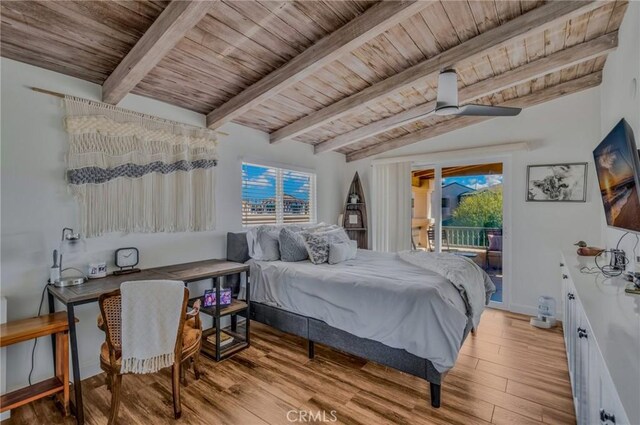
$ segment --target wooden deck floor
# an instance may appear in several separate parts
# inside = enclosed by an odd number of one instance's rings
[[[316,359],[307,359],[304,340],[256,323],[252,330],[252,347],[220,364],[204,359],[205,377],[196,382],[190,373],[188,386],[183,389],[183,417],[178,421],[172,420],[170,376],[168,372],[142,376],[126,376],[123,380],[123,397],[119,416],[121,424],[179,423],[184,424],[292,424],[286,417],[302,422],[299,411],[323,414],[327,423],[368,424],[533,424],[537,423],[560,424],[575,423],[569,380],[561,330],[544,331],[530,327],[528,317],[487,309],[477,333],[467,339],[456,365],[444,380],[441,409],[430,408],[427,383],[421,379],[316,345]],[[84,381],[87,424],[105,424],[110,397],[102,374]],[[50,400],[44,400],[16,409],[11,419],[2,424],[74,424],[72,418],[62,419]],[[333,421],[332,410],[337,420]]]

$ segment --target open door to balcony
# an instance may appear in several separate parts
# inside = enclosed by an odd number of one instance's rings
[[[436,252],[451,252],[465,257],[473,261],[486,271],[497,288],[491,299],[491,305],[500,308],[506,308],[505,297],[506,282],[503,268],[508,257],[504,255],[503,245],[505,234],[505,215],[504,166],[503,162],[491,162],[479,164],[439,164],[427,166],[414,166],[412,173],[413,214],[412,219],[412,237],[414,249],[422,249]]]

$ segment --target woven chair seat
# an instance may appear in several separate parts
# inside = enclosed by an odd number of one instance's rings
[[[184,322],[182,343],[183,352],[187,352],[194,348],[195,345],[197,345],[201,338],[202,333],[201,329],[197,328],[195,317],[194,317]],[[101,346],[101,360],[106,363],[109,363],[109,351],[106,341]],[[97,327],[104,330],[104,320],[100,312],[97,317]],[[118,356],[116,360],[116,365],[120,365],[120,356],[118,352]]]
[[[183,352],[187,352],[193,349],[195,345],[197,345],[201,337],[201,330],[190,327],[185,323],[183,334]],[[100,356],[102,362],[109,363],[109,351],[106,341],[101,346]],[[116,359],[116,367],[120,367],[121,361],[120,353],[118,351],[118,355]]]

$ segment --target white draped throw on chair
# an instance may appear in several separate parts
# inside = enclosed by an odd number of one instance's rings
[[[216,133],[205,128],[195,127],[138,113],[98,102],[67,96],[65,100],[66,111],[65,128],[69,135],[69,145],[67,179],[73,194],[79,202],[82,232],[88,237],[97,236],[110,232],[167,232],[212,230],[215,224],[214,194],[215,190],[214,171],[217,161],[217,144]]]
[[[411,249],[411,162],[406,162],[386,164],[374,164],[373,169],[373,249],[377,251],[392,252]]]

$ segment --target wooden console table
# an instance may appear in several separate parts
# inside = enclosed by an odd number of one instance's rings
[[[80,372],[77,345],[77,337],[75,325],[75,306],[90,303],[96,302],[101,295],[120,288],[121,283],[126,281],[147,280],[182,280],[186,285],[191,282],[209,279],[214,279],[214,285],[218,285],[218,277],[244,273],[248,281],[249,275],[249,266],[245,264],[217,259],[213,259],[148,269],[132,274],[115,276],[111,275],[104,278],[91,280],[84,284],[70,287],[59,288],[52,285],[48,285],[48,294],[49,312],[55,313],[55,299],[66,305],[70,340],[72,369],[74,381],[74,396],[71,406],[75,413],[78,424],[84,424],[84,416]],[[247,336],[249,331],[250,303],[246,308],[247,325]],[[55,337],[52,341],[54,354],[56,350]]]
[[[69,328],[66,311],[5,323],[0,326],[0,348],[44,336],[51,335],[57,343],[54,353],[55,376],[21,389],[3,395],[0,399],[0,412],[10,410],[44,397],[56,394],[63,394],[59,399],[65,416],[68,414],[69,404],[69,363],[68,334]]]

